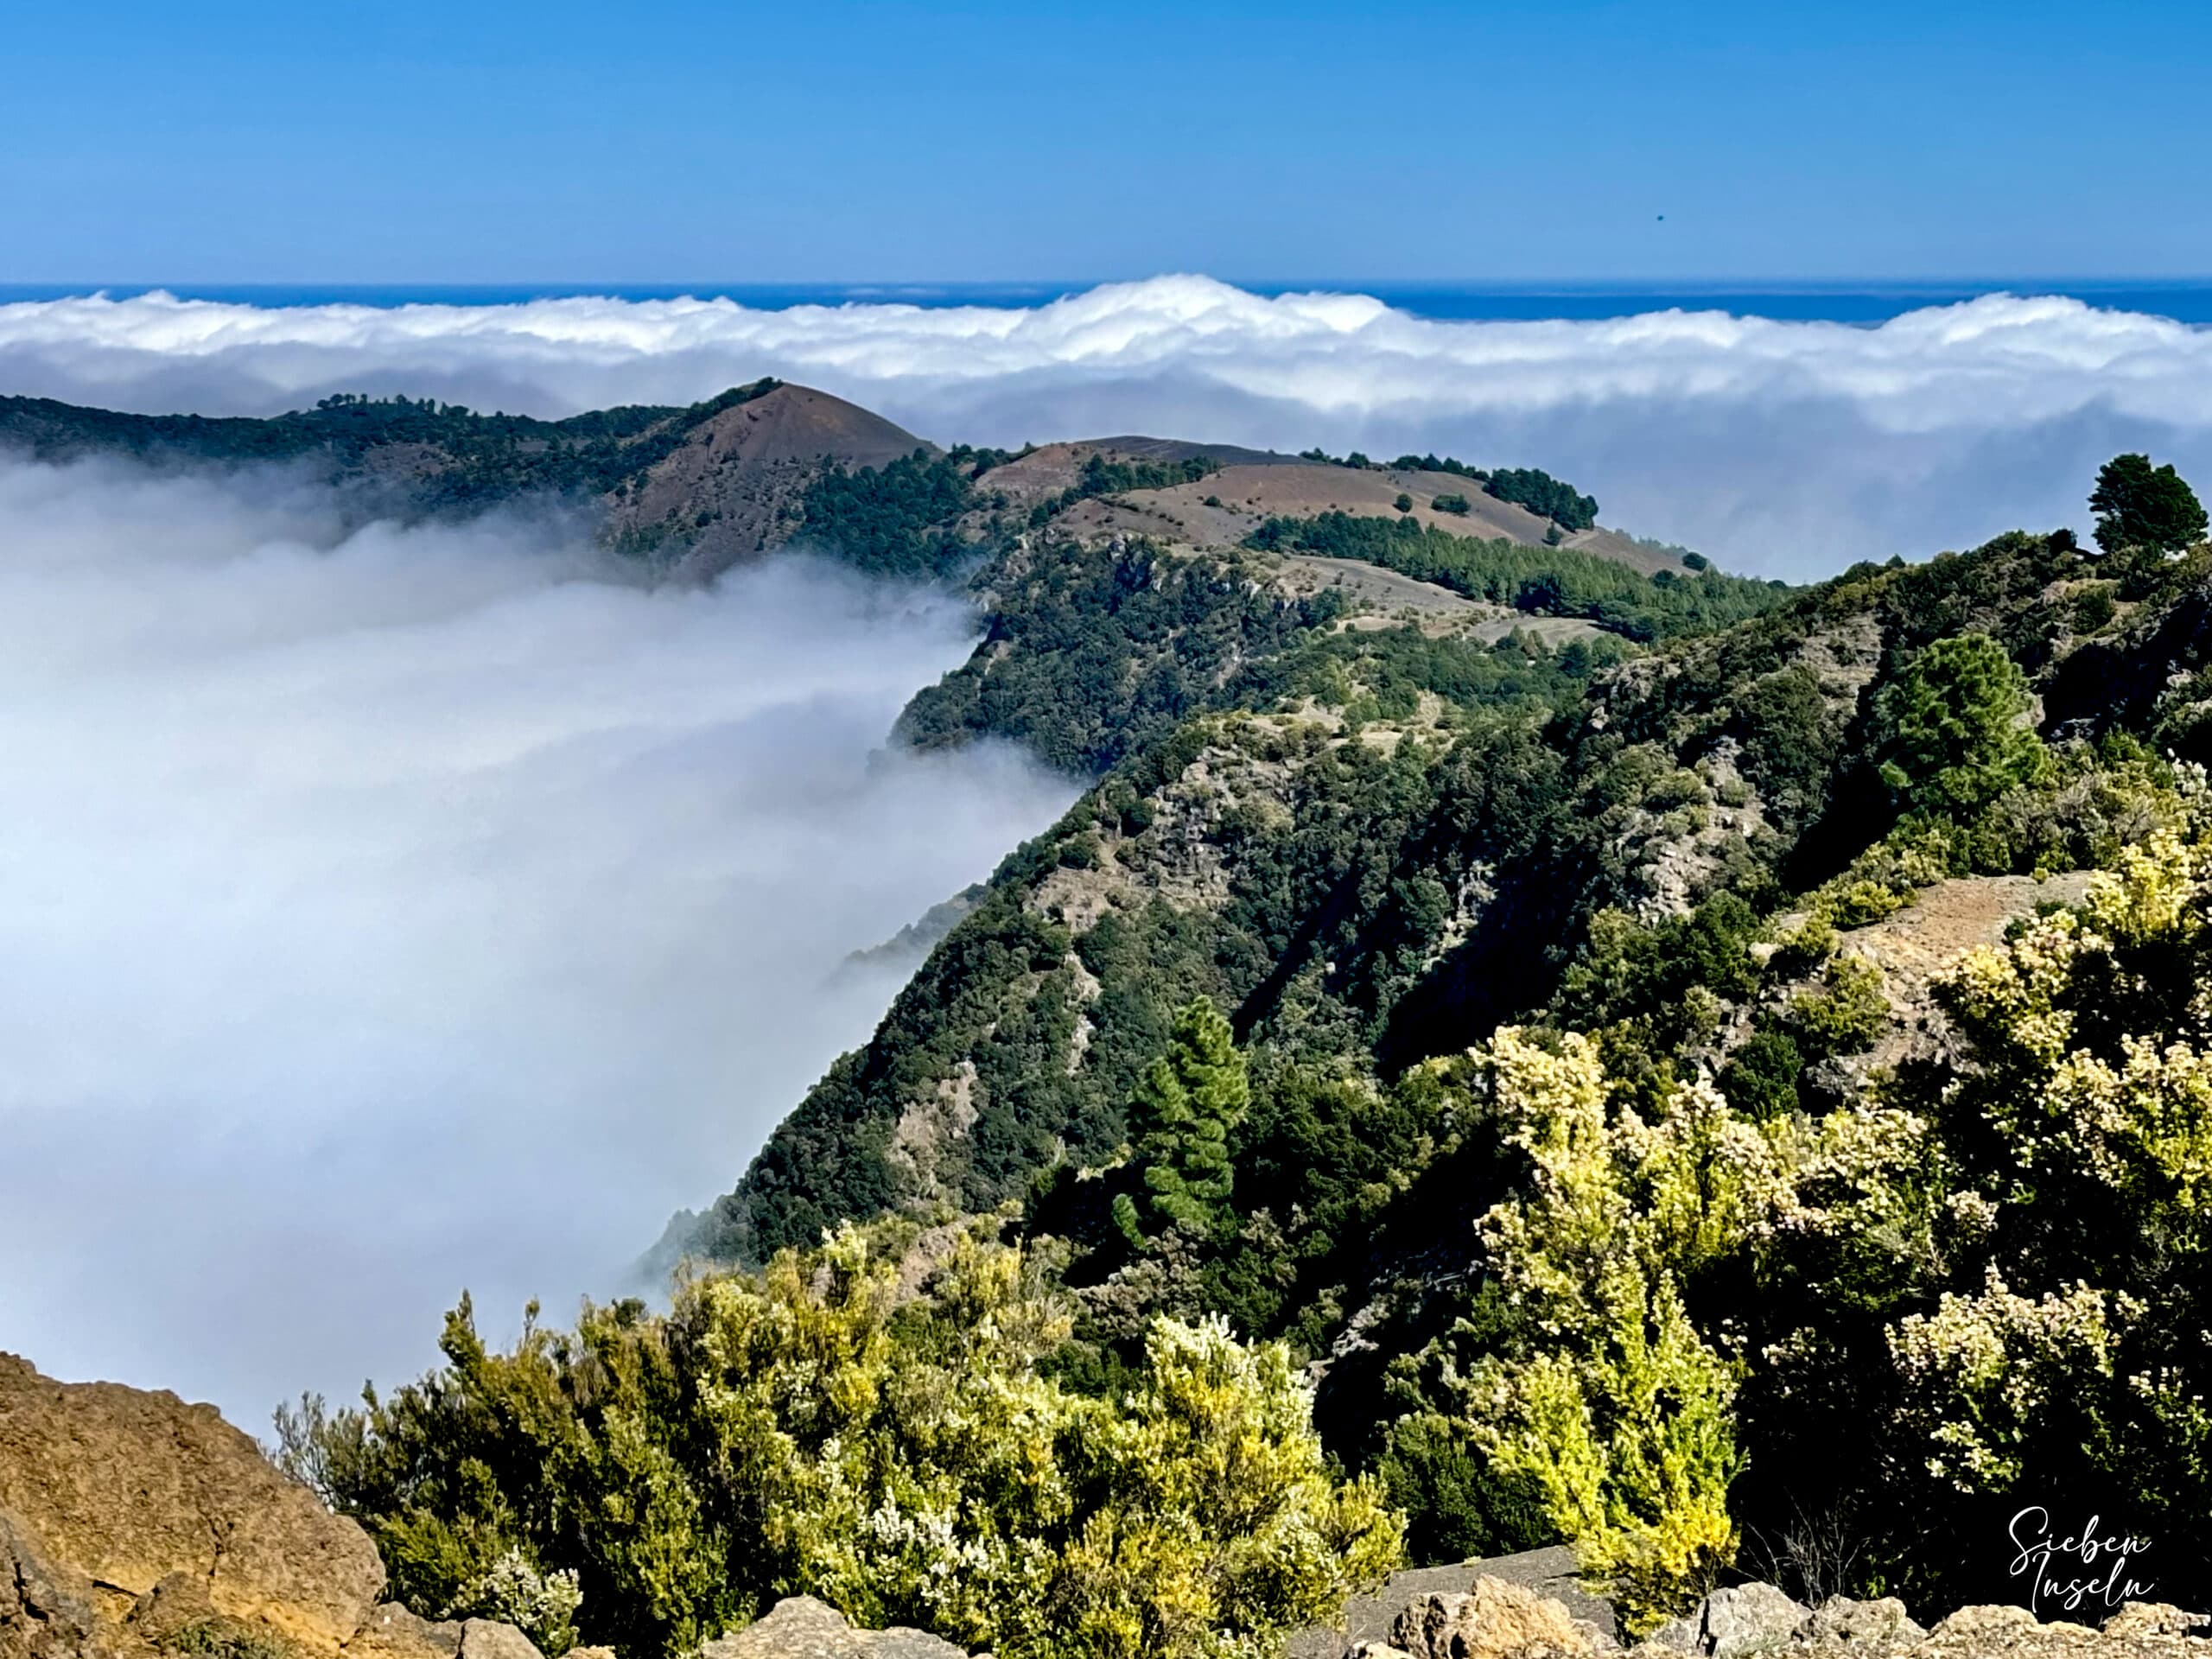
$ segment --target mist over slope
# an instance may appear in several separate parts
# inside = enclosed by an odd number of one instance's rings
[[[708,1197],[836,1052],[864,1037],[894,986],[838,967],[969,881],[1058,813],[1072,790],[997,747],[918,758],[881,749],[899,706],[967,652],[973,623],[957,601],[789,558],[751,567],[708,588],[648,588],[562,523],[512,517],[409,531],[380,524],[344,534],[333,498],[268,474],[213,480],[0,461],[0,1341],[61,1376],[110,1376],[214,1398],[243,1423],[302,1386],[348,1396],[365,1375],[401,1375],[429,1357],[427,1315],[469,1286],[498,1325],[532,1294],[562,1314],[582,1291],[608,1292],[674,1205]]]
[[[559,299],[512,305],[258,308],[151,296],[0,305],[0,384],[13,391],[137,410],[268,414],[339,391],[406,393],[552,416],[624,402],[686,403],[766,373],[801,379],[862,404],[937,441],[1006,444],[1115,431],[1150,431],[1263,447],[1456,453],[1487,464],[1536,464],[1594,482],[1614,523],[1702,548],[1736,569],[1802,580],[1857,560],[1972,543],[1992,524],[2078,520],[2077,480],[2116,449],[2150,448],[2199,474],[2212,469],[2212,333],[2164,319],[2093,308],[2072,299],[1997,296],[1910,313],[1875,328],[1677,312],[1599,321],[1476,322],[1421,320],[1358,295],[1255,296],[1201,276],[1172,276],[1104,287],[1032,308],[854,305],[755,311],[729,302]]]

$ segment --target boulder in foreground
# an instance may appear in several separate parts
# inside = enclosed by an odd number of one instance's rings
[[[185,1653],[246,1659],[540,1659],[536,1648],[513,1627],[484,1619],[435,1624],[380,1599],[386,1576],[374,1544],[353,1521],[330,1513],[311,1492],[270,1465],[255,1442],[208,1406],[115,1383],[60,1383],[16,1357],[0,1353],[0,1659],[143,1659],[144,1656]]]

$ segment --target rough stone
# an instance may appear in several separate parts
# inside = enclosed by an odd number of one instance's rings
[[[1578,1623],[1562,1603],[1495,1576],[1481,1575],[1466,1593],[1426,1594],[1406,1607],[1393,1624],[1389,1641],[1414,1659],[1509,1659],[1511,1656],[1588,1655],[1596,1651],[1590,1627]]]
[[[1338,1659],[1365,1643],[1372,1643],[1379,1656],[1387,1653],[1392,1621],[1408,1604],[1426,1594],[1468,1592],[1478,1577],[1489,1576],[1526,1587],[1564,1605],[1600,1651],[1614,1649],[1615,1613],[1610,1604],[1589,1592],[1582,1585],[1577,1560],[1571,1547],[1555,1546],[1505,1556],[1478,1559],[1459,1564],[1406,1569],[1393,1575],[1377,1592],[1351,1598],[1338,1625],[1295,1632],[1286,1642],[1283,1659]]]
[[[464,1622],[458,1649],[459,1659],[543,1659],[537,1648],[523,1632],[509,1624],[480,1618],[470,1618]]]
[[[2192,1612],[2170,1604],[2130,1603],[2121,1608],[2103,1627],[2101,1634],[2109,1638],[2128,1639],[2150,1637],[2212,1637],[2212,1618],[2202,1613]]]
[[[128,1619],[132,1634],[155,1648],[173,1644],[187,1631],[201,1632],[222,1629],[228,1622],[213,1604],[207,1577],[178,1571],[164,1577],[135,1603]]]
[[[454,1659],[461,1646],[465,1626],[459,1621],[431,1622],[396,1603],[383,1603],[375,1607],[346,1648],[346,1659]]]
[[[1862,1601],[1838,1596],[1821,1605],[1801,1622],[1792,1635],[1797,1643],[1842,1648],[1885,1649],[1906,1646],[1923,1639],[1929,1632],[1910,1618],[1902,1601],[1893,1597]]]
[[[214,1613],[263,1627],[308,1654],[334,1654],[361,1624],[384,1586],[384,1569],[372,1544],[356,1524],[326,1511],[312,1494],[271,1467],[251,1440],[224,1421],[213,1408],[110,1383],[64,1384],[41,1376],[19,1357],[0,1354],[0,1502],[46,1560],[105,1587],[124,1604],[107,1611],[121,1614],[175,1573],[204,1580]]]
[[[92,1640],[97,1622],[92,1587],[88,1579],[48,1560],[27,1532],[5,1510],[0,1510],[0,1659],[60,1659],[84,1649]]]
[[[1770,1584],[1753,1583],[1713,1591],[1696,1609],[1651,1632],[1647,1644],[1673,1652],[1713,1659],[1729,1659],[1784,1645],[1809,1615],[1811,1611]]]
[[[1933,1638],[1948,1643],[1975,1637],[2000,1637],[2038,1627],[2039,1622],[2027,1608],[2009,1605],[1976,1605],[1958,1609],[1938,1623],[1930,1633]]]
[[[145,1659],[181,1652],[277,1653],[304,1659],[543,1659],[521,1632],[494,1621],[434,1624],[378,1597],[385,1569],[368,1535],[270,1465],[255,1444],[208,1407],[111,1383],[65,1384],[41,1376],[22,1359],[0,1354],[0,1659]]]
[[[856,1630],[841,1613],[810,1596],[779,1601],[767,1616],[702,1647],[699,1659],[969,1659],[965,1650],[935,1636],[899,1627],[879,1631]]]

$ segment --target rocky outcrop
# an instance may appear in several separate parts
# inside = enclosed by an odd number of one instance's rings
[[[1647,1638],[1650,1646],[1706,1659],[1734,1659],[1786,1644],[1813,1611],[1770,1585],[1754,1583],[1713,1591],[1693,1612],[1660,1627]]]
[[[1574,1619],[1562,1603],[1496,1577],[1478,1576],[1469,1592],[1425,1595],[1404,1609],[1394,1621],[1386,1653],[1402,1653],[1412,1659],[1543,1659],[1547,1656],[1594,1654],[1604,1637],[1594,1626]]]
[[[1765,1654],[1776,1659],[2212,1659],[2212,1618],[2163,1604],[2132,1604],[2118,1611],[2101,1630],[2070,1623],[2042,1624],[2024,1607],[1983,1605],[1959,1609],[1929,1630],[1914,1621],[1897,1599],[1861,1601],[1836,1598],[1809,1610],[1770,1584],[1753,1583],[1716,1590],[1689,1613],[1653,1631],[1627,1659],[1738,1659]],[[1578,1587],[1571,1551],[1561,1548],[1397,1574],[1379,1600],[1396,1606],[1386,1627],[1377,1621],[1376,1598],[1351,1603],[1344,1629],[1294,1637],[1286,1649],[1288,1659],[1594,1659],[1618,1650],[1609,1631],[1610,1611]],[[1604,1611],[1604,1619],[1583,1616],[1592,1606]],[[1543,1594],[1545,1585],[1559,1587],[1564,1594]]]
[[[810,1597],[796,1597],[779,1601],[767,1616],[701,1649],[701,1659],[969,1659],[965,1650],[935,1636],[906,1628],[871,1630],[858,1630],[834,1609]]]
[[[207,1601],[218,1615],[260,1623],[306,1651],[334,1652],[361,1627],[382,1592],[385,1573],[373,1545],[355,1524],[328,1513],[312,1494],[271,1467],[250,1439],[222,1421],[213,1408],[109,1383],[66,1385],[41,1376],[22,1359],[0,1356],[0,1505],[47,1557],[89,1580],[111,1612],[147,1596],[174,1574],[205,1582]]]
[[[434,1624],[381,1599],[385,1568],[368,1535],[270,1465],[253,1441],[207,1406],[117,1384],[56,1382],[15,1357],[0,1353],[0,1659],[126,1659],[180,1651],[255,1659],[540,1659],[521,1632],[490,1621]]]
[[[1522,1589],[1563,1606],[1571,1622],[1600,1648],[1614,1647],[1610,1634],[1615,1619],[1611,1605],[1584,1589],[1573,1549],[1563,1545],[1507,1556],[1489,1558],[1450,1566],[1410,1568],[1394,1574],[1377,1592],[1349,1599],[1338,1628],[1310,1630],[1293,1636],[1285,1646],[1285,1659],[1337,1659],[1363,1649],[1382,1656],[1391,1652],[1394,1626],[1401,1615],[1424,1599],[1471,1597],[1478,1580],[1485,1578]]]
[[[1886,1651],[1912,1645],[1927,1637],[1926,1630],[1910,1618],[1903,1603],[1894,1597],[1863,1601],[1840,1597],[1827,1600],[1802,1621],[1791,1634],[1795,1641],[1816,1647],[1855,1651]]]

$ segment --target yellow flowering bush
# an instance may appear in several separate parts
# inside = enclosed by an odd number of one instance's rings
[[[912,1252],[911,1227],[845,1228],[813,1252],[784,1252],[759,1274],[717,1273],[685,1286],[665,1317],[632,1303],[588,1311],[573,1337],[531,1330],[512,1355],[486,1351],[463,1312],[448,1328],[448,1367],[358,1413],[320,1414],[293,1461],[388,1546],[401,1593],[430,1603],[480,1554],[514,1578],[581,1591],[566,1606],[581,1637],[636,1655],[682,1653],[789,1594],[814,1593],[865,1625],[914,1624],[1014,1659],[1255,1659],[1285,1630],[1333,1618],[1349,1592],[1376,1582],[1399,1562],[1402,1527],[1371,1479],[1336,1479],[1312,1427],[1313,1391],[1282,1346],[1240,1344],[1224,1322],[1154,1321],[1142,1365],[1119,1399],[1068,1392],[1042,1366],[1067,1335],[1067,1316],[1039,1261],[974,1224],[938,1254]]]

